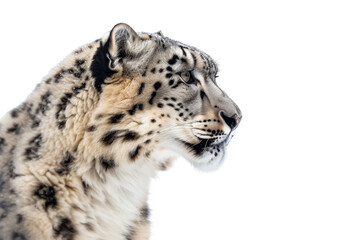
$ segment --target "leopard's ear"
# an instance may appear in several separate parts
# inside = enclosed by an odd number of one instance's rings
[[[99,48],[95,52],[91,66],[92,75],[95,79],[95,87],[100,93],[102,90],[102,84],[110,84],[119,81],[122,76],[134,73],[138,74],[139,71],[147,64],[156,48],[156,42],[149,39],[141,38],[128,24],[121,23],[114,26],[112,30],[101,39]]]
[[[120,23],[115,25],[108,36],[106,44],[107,49],[108,53],[107,57],[109,60],[109,68],[119,73],[129,73],[133,71],[139,72],[138,71],[150,58],[154,50],[155,42],[141,37],[128,25],[124,23]]]
[[[140,38],[136,32],[128,25],[124,23],[120,23],[115,25],[111,31],[109,36],[108,43],[109,43],[108,50],[110,57],[112,67],[115,67],[119,62],[123,62],[126,58],[131,59],[135,57],[139,54],[136,47],[140,40]]]

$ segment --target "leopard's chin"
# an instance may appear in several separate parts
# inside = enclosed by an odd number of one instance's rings
[[[214,171],[221,167],[224,161],[225,157],[225,147],[218,152],[217,156],[211,156],[213,155],[208,156],[205,152],[204,154],[205,155],[192,161],[190,161],[195,168],[201,171],[207,172]]]
[[[221,166],[225,158],[227,140],[218,144],[213,144],[213,141],[210,139],[201,139],[198,143],[194,144],[181,140],[179,140],[185,148],[187,152],[183,155],[194,167],[201,171],[212,171],[216,170]]]

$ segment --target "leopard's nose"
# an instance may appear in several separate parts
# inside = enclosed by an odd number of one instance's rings
[[[220,113],[220,115],[221,117],[228,126],[230,127],[232,131],[236,129],[240,122],[242,117],[242,115],[238,116],[240,115],[235,114],[231,116],[227,116],[222,110]]]

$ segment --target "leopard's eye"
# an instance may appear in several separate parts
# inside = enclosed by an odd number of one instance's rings
[[[188,85],[193,84],[195,84],[196,86],[197,81],[194,77],[191,71],[187,71],[189,72],[184,72],[180,74],[180,77],[184,83]]]

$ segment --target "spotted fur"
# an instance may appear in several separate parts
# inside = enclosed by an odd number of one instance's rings
[[[47,239],[88,240],[95,239],[140,240],[149,239],[149,208],[146,204],[150,180],[158,170],[166,170],[174,159],[181,155],[200,170],[212,170],[218,168],[224,160],[225,148],[241,118],[241,112],[234,102],[219,88],[215,80],[218,69],[216,63],[204,52],[166,37],[159,33],[137,33],[126,24],[118,24],[102,38],[83,46],[72,53],[48,74],[24,103],[4,116],[0,121],[0,239],[17,239],[38,240]]]

